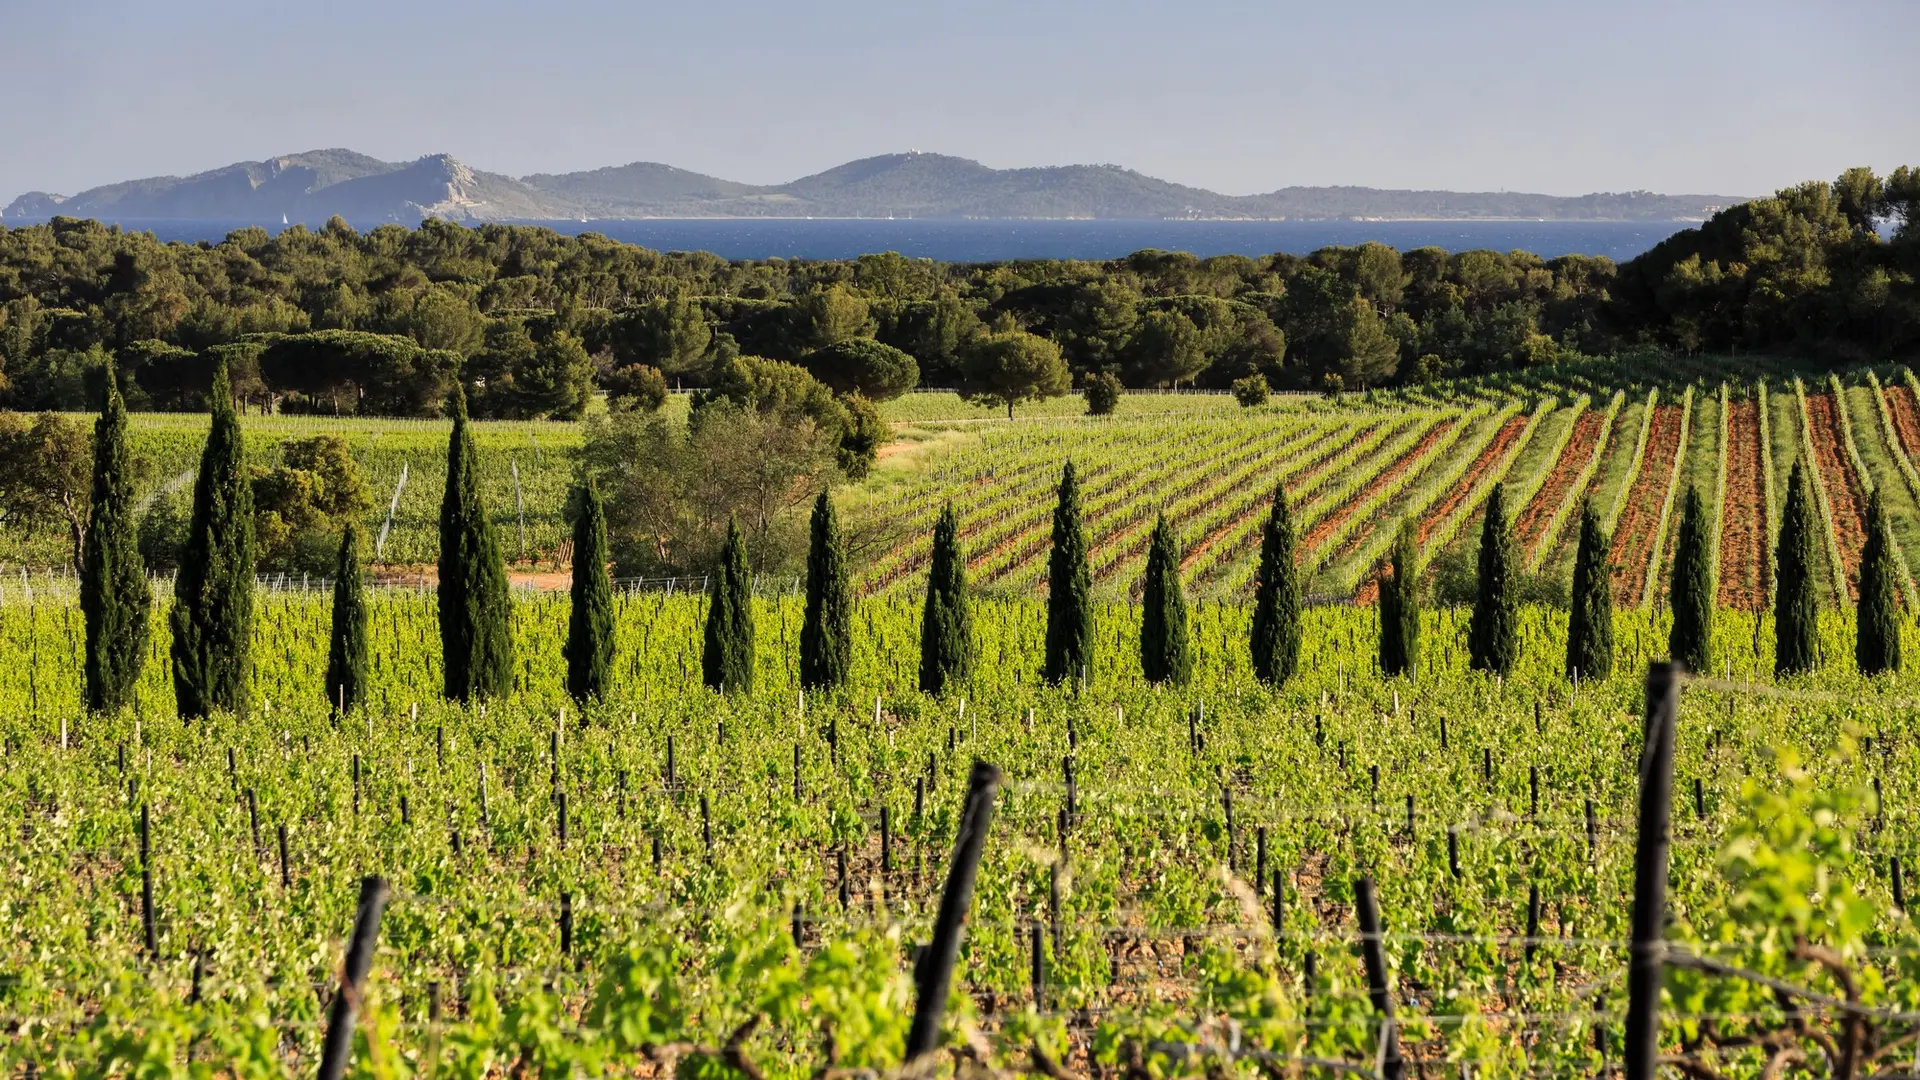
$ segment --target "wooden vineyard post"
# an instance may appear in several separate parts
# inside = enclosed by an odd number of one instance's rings
[[[148,806],[143,802],[140,813],[138,839],[140,862],[142,904],[141,908],[144,942],[148,956],[158,959],[157,933],[155,923],[153,881],[150,836],[150,816]]]
[[[1369,997],[1382,1022],[1382,1042],[1380,1050],[1380,1075],[1387,1080],[1404,1080],[1406,1064],[1401,1056],[1383,945],[1381,924],[1373,882],[1370,876],[1363,876],[1355,882],[1356,911],[1361,931],[1364,964],[1368,981]]]
[[[906,1061],[911,1062],[936,1049],[964,924],[970,908],[979,864],[1001,780],[1000,769],[986,762],[976,761],[971,771],[968,790],[930,944],[916,968],[916,1005],[906,1044]]]
[[[1673,753],[1680,667],[1662,662],[1649,665],[1645,687],[1645,736],[1641,759],[1631,948],[1628,977],[1629,1004],[1626,1022],[1626,1080],[1655,1080],[1658,1036],[1657,1012],[1664,964],[1663,926],[1668,869]]]
[[[359,1009],[377,942],[379,925],[390,895],[388,883],[377,875],[362,879],[359,900],[351,938],[347,949],[340,983],[330,1010],[319,1074],[320,1080],[340,1080],[347,1066]]]

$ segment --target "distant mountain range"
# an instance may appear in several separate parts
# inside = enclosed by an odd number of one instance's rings
[[[1104,218],[1109,219],[1413,219],[1696,220],[1743,199],[1729,196],[1656,194],[1645,191],[1560,197],[1539,194],[1394,190],[1353,187],[1287,187],[1261,195],[1231,196],[1163,181],[1110,164],[996,170],[970,160],[920,151],[866,158],[782,185],[752,186],[647,161],[576,173],[511,176],[480,171],[445,153],[396,164],[340,148],[236,164],[186,177],[156,177],[102,186],[69,196],[30,191],[5,207],[0,222],[18,224],[64,216],[125,222],[157,219],[319,224],[336,214],[357,225],[438,217],[469,222],[718,217]]]

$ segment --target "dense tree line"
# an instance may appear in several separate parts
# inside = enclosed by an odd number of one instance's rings
[[[1731,208],[1620,266],[1605,258],[1358,245],[1296,255],[1199,257],[1150,249],[1108,262],[1049,260],[978,264],[938,263],[891,253],[838,261],[729,261],[701,253],[659,253],[589,233],[570,238],[539,227],[489,225],[473,229],[435,220],[359,233],[337,219],[319,230],[238,230],[219,243],[171,244],[80,219],[0,231],[0,392],[14,409],[79,408],[97,399],[107,357],[117,359],[129,408],[202,408],[214,365],[224,363],[242,400],[287,410],[434,415],[453,384],[463,382],[475,417],[579,417],[599,387],[623,405],[655,405],[671,386],[710,387],[741,357],[794,365],[838,395],[881,400],[917,384],[958,387],[1003,405],[1060,392],[1106,374],[1130,387],[1227,386],[1260,375],[1272,388],[1357,388],[1508,369],[1651,344],[1684,350],[1826,347],[1839,359],[1910,351],[1920,343],[1920,172],[1905,167],[1882,179],[1864,168]]]

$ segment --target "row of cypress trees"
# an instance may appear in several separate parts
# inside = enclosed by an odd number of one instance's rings
[[[223,365],[214,374],[211,426],[196,482],[188,542],[170,613],[172,679],[180,715],[244,714],[249,699],[254,540],[241,432]],[[465,703],[504,695],[512,690],[514,649],[509,585],[496,536],[479,498],[476,454],[461,390],[449,400],[453,421],[441,515],[438,597],[445,697]],[[126,411],[111,367],[96,432],[89,525],[83,544],[81,603],[86,631],[85,701],[91,711],[115,711],[129,702],[146,645],[149,591],[135,542]],[[565,652],[568,694],[583,702],[608,693],[614,645],[614,621],[604,506],[590,477],[574,489],[572,603]],[[1077,475],[1071,462],[1064,468],[1053,516],[1043,677],[1054,686],[1091,677],[1095,614]],[[852,605],[848,561],[832,502],[823,491],[812,509],[800,678],[807,689],[842,687],[851,675]],[[1298,536],[1284,488],[1276,489],[1262,538],[1249,646],[1253,670],[1263,684],[1283,685],[1297,672],[1301,639],[1301,584],[1296,555]],[[1809,671],[1819,663],[1815,503],[1803,467],[1795,463],[1776,551],[1776,671],[1783,675]],[[936,695],[971,678],[974,650],[957,516],[949,503],[935,527],[922,621],[919,688]],[[1468,644],[1471,668],[1505,674],[1517,664],[1519,555],[1504,491],[1496,485],[1485,507]],[[751,692],[754,680],[753,583],[741,530],[730,521],[719,568],[711,580],[702,665],[705,685],[727,693]],[[1139,663],[1150,683],[1185,684],[1192,664],[1177,540],[1163,515],[1152,531],[1143,589]],[[1670,655],[1693,671],[1710,671],[1714,592],[1711,532],[1700,493],[1690,488],[1684,504],[1671,583]],[[1613,665],[1610,542],[1592,505],[1581,511],[1565,667],[1568,677],[1606,678]],[[1888,522],[1877,490],[1870,497],[1857,614],[1856,664],[1868,674],[1900,668],[1898,589]],[[367,687],[367,611],[359,529],[349,524],[339,546],[325,687],[330,703],[344,712],[363,702]],[[1418,539],[1411,520],[1403,522],[1379,581],[1379,666],[1388,676],[1418,672],[1420,643]]]

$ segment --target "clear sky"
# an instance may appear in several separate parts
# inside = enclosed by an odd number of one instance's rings
[[[916,0],[709,1],[501,0],[0,0],[0,203],[25,190],[72,191],[133,177],[191,171],[337,145],[396,161],[446,151],[479,168],[517,175],[653,160],[747,182],[777,183],[863,156],[917,148],[970,157],[996,167],[1106,162],[1237,195],[1302,183],[1577,193],[1626,190],[1749,195],[1860,165],[1920,163],[1920,0],[1178,0],[982,0],[934,5]]]

